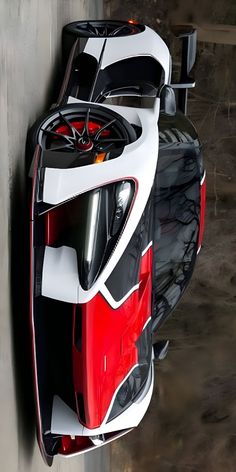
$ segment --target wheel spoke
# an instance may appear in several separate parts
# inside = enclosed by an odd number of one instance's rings
[[[94,26],[95,31],[98,36],[100,36],[99,30],[95,27]]]
[[[63,147],[63,145],[55,147],[48,149],[51,151],[56,151],[62,149],[68,149],[75,150],[74,146],[72,145],[74,144],[69,144],[65,145]]]
[[[88,28],[88,32],[90,36],[92,35],[94,37],[98,36],[94,33],[94,32],[89,29]]]
[[[108,35],[110,36],[114,36],[120,32],[123,28],[127,27],[126,23],[125,25],[120,26],[114,30]]]
[[[108,138],[110,139],[106,138],[104,139],[100,138],[100,139],[96,141],[100,144],[106,143],[110,143],[123,142],[128,140],[125,138]]]
[[[116,121],[116,119],[112,119],[111,121],[106,124],[101,128],[98,130],[96,134],[95,133],[94,141],[98,140],[98,139],[100,135],[103,131],[104,130]]]
[[[71,140],[73,139],[72,137],[65,135],[62,134],[54,131],[43,129],[41,128],[43,132],[44,133],[48,135],[55,136],[59,138],[65,139],[69,144],[72,144]]]
[[[88,129],[89,118],[90,108],[88,108],[85,119],[84,126],[82,133],[82,137],[83,136],[89,137],[89,127]]]
[[[59,112],[60,118],[61,116],[62,121],[64,121],[71,131],[73,138],[76,139],[76,135],[80,137],[82,136],[78,130],[73,126],[61,112]]]
[[[94,37],[96,35],[90,31],[86,29],[81,27],[78,27],[76,28],[79,35],[82,34],[82,37],[88,37],[88,39],[91,35],[91,33]]]
[[[112,149],[113,145],[111,142],[109,145],[108,143],[108,145],[104,147],[100,147],[99,149],[100,153],[101,151],[105,153],[106,153],[110,150]]]
[[[95,36],[99,36],[99,34],[97,30],[91,23],[87,22],[87,30],[92,34]]]

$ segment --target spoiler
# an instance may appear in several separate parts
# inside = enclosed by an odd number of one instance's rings
[[[187,113],[187,107],[188,89],[195,87],[195,81],[190,75],[192,69],[195,63],[197,46],[197,31],[190,25],[173,25],[171,29],[176,37],[182,40],[182,58],[181,63],[180,82],[175,84],[171,84],[171,88],[178,89],[178,106],[181,111],[185,114]]]

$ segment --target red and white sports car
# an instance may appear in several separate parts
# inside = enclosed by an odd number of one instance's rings
[[[153,389],[153,360],[164,356],[168,343],[152,345],[152,335],[171,312],[180,298],[191,276],[202,239],[205,201],[205,177],[200,143],[194,127],[186,116],[187,89],[195,84],[189,75],[195,60],[196,46],[196,32],[190,28],[175,28],[175,34],[182,39],[182,64],[179,84],[171,84],[172,61],[168,48],[158,34],[148,27],[132,21],[84,21],[68,24],[63,31],[63,55],[67,63],[58,102],[32,126],[28,138],[28,152],[32,162],[30,172],[32,187],[30,210],[30,293],[30,315],[39,443],[43,455],[49,466],[56,454],[71,456],[100,446],[124,434],[139,424],[149,405]]]

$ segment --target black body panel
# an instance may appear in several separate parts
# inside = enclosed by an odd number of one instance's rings
[[[93,101],[102,101],[102,97],[112,90],[123,88],[123,93],[128,89],[135,86],[137,95],[146,95],[157,96],[157,90],[162,82],[164,77],[163,74],[163,70],[160,64],[153,58],[146,56],[140,56],[138,57],[134,57],[120,61],[109,66],[99,72],[95,88],[93,94]]]
[[[53,300],[45,297],[40,296],[35,298],[34,309],[34,317],[35,331],[37,332],[36,341],[37,363],[40,402],[43,414],[42,415],[43,432],[45,433],[50,430],[51,424],[51,412],[53,395],[57,394],[75,411],[75,405],[73,385],[71,356],[72,334],[72,307],[70,304]],[[69,388],[71,385],[71,392]]]
[[[115,301],[121,300],[139,281],[138,277],[142,252],[147,246],[152,239],[152,198],[150,197],[140,221],[134,233],[123,254],[115,268],[107,280],[106,285],[108,289]]]
[[[69,96],[70,95],[82,100],[89,100],[90,95],[92,86],[95,79],[98,65],[96,59],[92,56],[85,53],[81,53],[74,59],[67,90],[65,95]]]

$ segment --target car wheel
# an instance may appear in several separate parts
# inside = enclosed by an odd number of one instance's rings
[[[144,30],[144,26],[137,23],[132,20],[128,21],[120,21],[98,20],[93,21],[78,21],[67,24],[63,29],[62,44],[63,52],[63,56],[65,60],[67,60],[72,46],[77,38],[108,38],[117,37],[128,36],[140,33]]]
[[[126,145],[136,140],[136,132],[130,123],[117,113],[100,106],[87,104],[71,104],[54,110],[49,114],[38,120],[30,131],[29,136],[31,151],[33,151],[38,143],[44,150],[59,150],[62,152],[79,152],[83,153],[87,151],[111,154],[118,151]]]
[[[132,20],[128,21],[119,21],[99,20],[94,21],[79,21],[73,22],[68,24],[64,27],[63,32],[67,32],[76,36],[85,38],[96,37],[102,37],[106,38],[111,37],[116,37],[127,36],[140,33],[144,30],[143,26],[137,23]]]

